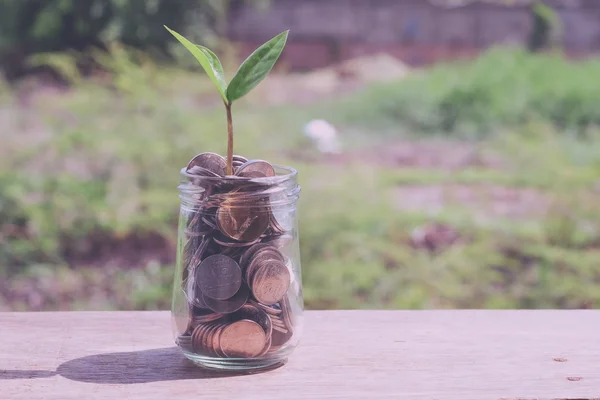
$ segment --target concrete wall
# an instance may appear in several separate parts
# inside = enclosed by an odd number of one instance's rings
[[[383,51],[393,54],[409,64],[420,65],[442,60],[473,56],[490,45],[502,43],[525,43],[532,26],[528,6],[522,5],[509,7],[481,2],[458,8],[445,8],[434,5],[429,0],[273,0],[269,10],[260,11],[244,2],[237,3],[230,14],[230,37],[242,43],[247,52],[274,35],[286,29],[292,30],[283,59],[296,69],[312,68],[322,66],[354,56]],[[563,23],[563,44],[567,52],[573,55],[582,55],[600,51],[600,0],[555,0],[549,2],[558,12]]]

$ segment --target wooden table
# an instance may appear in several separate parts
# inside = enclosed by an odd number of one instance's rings
[[[0,313],[0,400],[35,399],[259,399],[263,400],[362,399],[581,399],[600,398],[600,311],[307,311],[302,343],[285,366],[259,374],[227,375],[198,368],[186,360],[173,345],[168,312],[149,312]]]

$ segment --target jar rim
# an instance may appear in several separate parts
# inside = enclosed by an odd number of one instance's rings
[[[270,164],[275,168],[276,175],[271,177],[255,177],[249,178],[236,176],[232,175],[228,176],[220,176],[216,177],[196,175],[190,174],[186,171],[186,167],[183,167],[180,171],[181,176],[187,179],[191,179],[208,182],[236,182],[243,181],[273,185],[274,184],[279,184],[293,179],[298,175],[298,171],[292,167],[275,164]],[[283,171],[284,173],[279,174],[277,173]]]

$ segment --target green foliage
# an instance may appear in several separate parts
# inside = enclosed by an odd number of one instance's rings
[[[313,110],[300,107],[256,108],[242,102],[237,110],[237,153],[297,167],[302,191],[299,207],[300,239],[305,300],[308,308],[567,308],[600,307],[600,204],[597,200],[600,171],[600,144],[591,121],[586,136],[571,134],[568,123],[558,123],[553,113],[565,112],[555,104],[569,95],[581,99],[585,78],[560,74],[564,71],[583,73],[583,64],[593,73],[593,63],[568,65],[556,57],[539,55],[548,62],[545,66],[521,54],[522,60],[486,55],[473,66],[441,66],[398,83],[366,89],[349,101],[337,101],[325,111],[338,111],[338,121],[362,125],[361,140],[370,145],[391,127],[406,126],[405,116],[412,116],[413,135],[427,136],[449,120],[449,115],[436,120],[440,102],[457,114],[452,132],[465,134],[461,127],[485,125],[503,133],[480,142],[481,154],[492,153],[502,160],[496,167],[474,163],[459,169],[428,168],[417,164],[405,167],[379,163],[380,148],[362,147],[365,158],[349,162],[344,155],[326,160],[315,152],[304,149],[308,159],[298,159],[298,130]],[[0,309],[168,309],[170,302],[179,202],[177,195],[178,170],[199,151],[225,152],[222,134],[226,123],[215,109],[223,103],[208,80],[189,72],[156,67],[140,60],[121,47],[113,49],[113,57],[98,58],[111,74],[111,84],[81,79],[71,91],[34,96],[25,109],[12,97],[0,117],[4,128],[0,165],[0,275],[9,285],[0,285]],[[530,201],[533,212],[515,216],[497,214],[496,199],[475,203],[471,198],[488,187],[532,192],[534,196],[516,199],[517,206]],[[421,206],[430,188],[443,188],[459,184],[469,195],[428,210]],[[447,227],[457,234],[456,242],[429,247],[415,238],[434,223]],[[408,188],[418,193],[417,209],[405,207],[396,190]],[[449,96],[459,85],[445,80],[456,75],[466,79],[461,95]],[[69,59],[55,58],[51,61],[70,74]],[[590,116],[594,109],[574,107],[566,112]],[[537,69],[535,73],[509,66],[513,63]],[[539,89],[540,82],[555,80],[552,88]],[[538,115],[519,114],[524,104]],[[448,99],[458,99],[472,109],[456,106]],[[446,146],[436,157],[444,157],[454,146]],[[484,74],[482,64],[498,72]],[[464,93],[478,93],[475,101]],[[400,103],[410,110],[397,110]]]
[[[165,26],[166,29],[182,44],[190,51],[199,62],[208,76],[217,88],[223,99],[226,103],[228,100],[226,95],[227,85],[225,79],[222,65],[219,59],[212,51],[205,47],[193,44],[178,33]]]
[[[274,66],[284,48],[289,31],[286,31],[276,36],[255,50],[241,65],[239,69],[228,85],[225,81],[222,64],[214,53],[205,47],[199,46],[192,43],[178,33],[165,26],[168,31],[176,37],[178,41],[186,47],[200,63],[206,73],[217,88],[226,104],[231,104],[247,94],[259,84],[264,79]]]
[[[334,104],[328,111],[343,123],[408,131],[408,132],[455,135],[462,137],[488,137],[507,127],[517,127],[531,121],[547,121],[559,129],[585,135],[590,128],[600,125],[600,110],[597,106],[596,95],[600,90],[600,61],[594,59],[578,62],[571,62],[556,54],[533,54],[520,50],[500,48],[489,50],[473,62],[461,62],[439,65],[425,72],[417,72],[401,81],[379,85],[369,88],[341,103]]]
[[[162,28],[162,24],[185,26],[190,11],[204,6],[205,1],[195,0],[159,0],[137,1],[109,0],[57,0],[37,1],[3,0],[0,4],[0,55],[5,56],[4,66],[13,74],[21,73],[20,57],[37,53],[61,51],[71,49],[80,51],[89,47],[102,47],[103,42],[116,41],[127,45],[166,53],[169,36]]]
[[[229,104],[243,97],[253,89],[264,79],[274,66],[280,55],[286,43],[289,31],[285,31],[276,36],[255,50],[242,64],[230,83],[227,88],[227,97]]]

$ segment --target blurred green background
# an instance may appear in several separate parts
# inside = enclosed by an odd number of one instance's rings
[[[254,93],[234,107],[235,153],[297,167],[302,188],[299,215],[304,291],[307,308],[588,308],[600,306],[600,107],[600,61],[592,57],[576,61],[568,59],[544,37],[550,32],[543,23],[525,46],[491,46],[472,58],[414,68],[386,55],[370,56],[308,72],[293,72],[282,63]],[[226,130],[223,108],[210,82],[161,25],[165,24],[220,52],[229,79],[240,61],[240,48],[226,37],[229,2],[190,0],[121,1],[117,0],[0,1],[0,62],[4,77],[0,83],[0,310],[167,309],[170,304],[178,209],[178,172],[197,152],[225,152]],[[307,121],[324,118],[336,126],[343,149],[339,154],[322,154],[302,130]],[[361,77],[373,70],[391,77],[384,82]],[[252,4],[269,9],[270,1]]]

